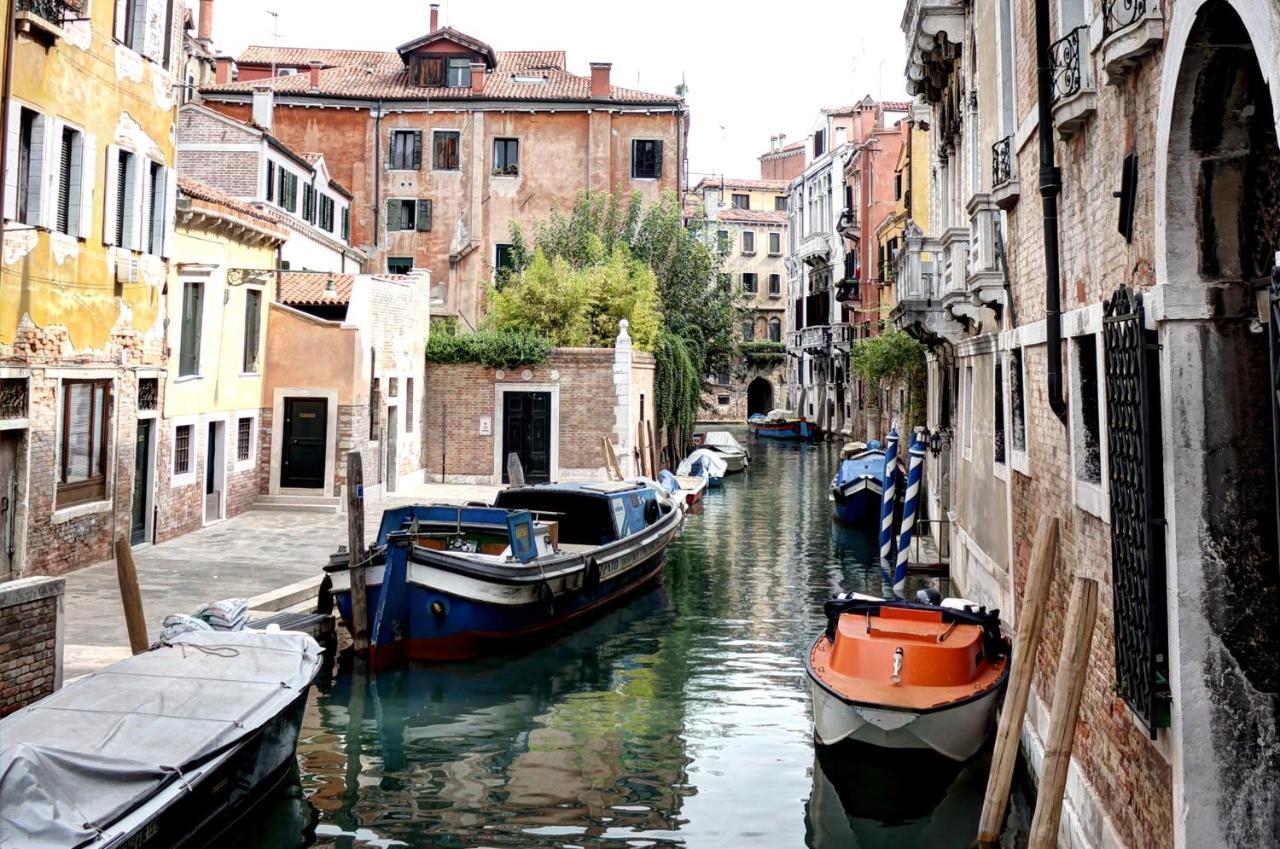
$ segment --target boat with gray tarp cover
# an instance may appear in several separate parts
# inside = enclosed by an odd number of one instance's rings
[[[293,760],[307,692],[321,665],[321,648],[311,637],[297,632],[188,632],[76,682],[0,721],[0,846],[44,849],[203,846],[215,839],[287,772]]]

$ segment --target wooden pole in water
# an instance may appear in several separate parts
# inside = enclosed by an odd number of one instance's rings
[[[637,445],[638,454],[637,471],[638,476],[649,476],[647,468],[649,457],[646,442],[645,430],[643,422],[637,422],[637,430],[638,432]]]
[[[354,652],[361,654],[368,651],[369,625],[365,576],[364,513],[362,458],[360,452],[352,451],[347,454],[347,497],[349,570],[351,585],[352,620],[351,627]]]
[[[645,424],[650,461],[650,472],[649,477],[656,479],[659,468],[659,457],[653,429],[651,421],[646,421]]]
[[[619,463],[612,445],[608,437],[602,435],[601,440],[606,469],[609,475],[610,479],[617,481],[623,480]]]
[[[1055,681],[1049,731],[1046,738],[1042,771],[1027,849],[1055,849],[1080,704],[1087,672],[1093,634],[1096,622],[1098,586],[1096,580],[1078,575],[1074,582],[1064,630],[1061,656]]]
[[[999,839],[1003,826],[1013,774],[1019,750],[1020,732],[1035,668],[1035,662],[1043,624],[1045,605],[1057,555],[1059,524],[1057,517],[1043,516],[1040,521],[1031,553],[1030,564],[1012,657],[1008,689],[1000,717],[978,834],[978,843],[996,843]]]
[[[124,611],[124,615],[132,653],[136,655],[148,650],[149,644],[141,596],[136,573],[136,568],[128,539],[122,538],[116,541],[115,549],[118,578]]]

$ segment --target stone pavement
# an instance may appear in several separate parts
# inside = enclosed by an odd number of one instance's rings
[[[166,614],[193,611],[205,602],[226,598],[251,598],[317,575],[332,552],[347,541],[346,514],[253,510],[160,544],[136,548],[134,555],[149,635],[154,639]],[[66,574],[64,646],[64,681],[128,656],[129,644],[114,562],[105,562]],[[366,507],[366,536],[373,537],[384,509],[409,503],[491,501],[499,487],[487,486],[426,484],[409,488]]]

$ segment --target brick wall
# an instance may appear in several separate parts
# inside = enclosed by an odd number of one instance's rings
[[[62,626],[64,579],[36,577],[0,584],[0,716],[4,716],[53,692],[62,684],[61,632]]]

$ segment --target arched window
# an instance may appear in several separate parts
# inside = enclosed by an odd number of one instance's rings
[[[781,342],[781,321],[777,318],[770,318],[768,326],[768,337],[770,341],[777,342]]]
[[[753,341],[755,337],[754,326],[750,320],[743,322],[742,327],[742,335],[743,341]]]

